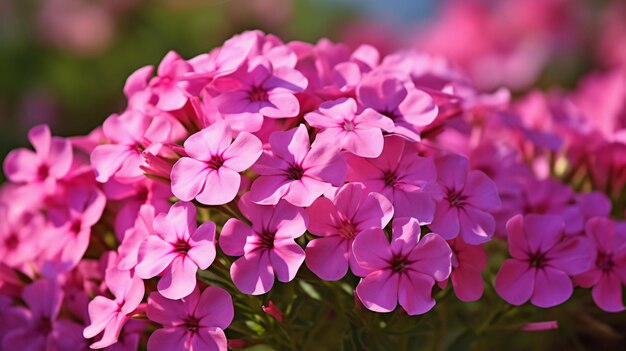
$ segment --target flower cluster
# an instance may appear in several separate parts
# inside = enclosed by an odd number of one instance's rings
[[[534,92],[514,102],[504,88],[490,95],[479,92],[463,74],[440,60],[409,50],[382,57],[374,47],[363,45],[354,50],[323,39],[316,44],[288,42],[255,30],[235,36],[210,52],[187,60],[168,52],[157,68],[143,66],[129,77],[123,90],[129,104],[123,112],[109,116],[101,127],[86,136],[70,138],[52,137],[47,126],[37,126],[28,133],[33,149],[15,149],[4,160],[4,171],[9,182],[0,189],[0,349],[95,349],[136,350],[141,343],[151,350],[223,350],[253,342],[254,331],[289,319],[274,302],[256,298],[295,280],[303,283],[292,294],[311,290],[312,281],[355,295],[356,307],[378,312],[404,311],[410,316],[428,313],[449,290],[461,301],[478,301],[486,290],[483,273],[501,298],[511,305],[557,306],[570,298],[575,287],[591,288],[592,299],[603,311],[623,311],[621,290],[626,280],[626,226],[615,219],[624,216],[626,175],[626,80],[621,71],[589,76],[575,92],[547,94]],[[484,248],[502,248],[508,242],[509,259]],[[497,274],[487,269],[487,258],[495,260]],[[234,340],[228,327],[239,319],[246,322],[233,329]],[[601,94],[608,84],[615,93]]]

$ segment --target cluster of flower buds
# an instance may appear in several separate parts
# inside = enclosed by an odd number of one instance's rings
[[[434,308],[436,291],[451,290],[461,302],[480,300],[487,278],[501,297],[511,305],[557,306],[570,298],[575,287],[591,288],[594,302],[605,311],[623,311],[621,291],[626,279],[626,227],[614,218],[623,218],[626,199],[626,81],[622,71],[588,77],[575,92],[547,94],[534,92],[513,103],[506,88],[484,95],[444,60],[408,50],[381,57],[375,48],[365,45],[352,50],[324,39],[314,45],[298,41],[286,43],[274,36],[251,30],[235,36],[211,52],[186,60],[170,51],[156,68],[143,66],[129,77],[123,90],[129,104],[123,112],[109,116],[101,127],[84,137],[54,138],[46,126],[36,126],[28,135],[34,150],[15,149],[3,161],[8,182],[0,189],[0,350],[136,349],[145,342],[149,350],[226,350],[228,343],[225,332],[234,318],[245,317],[249,307],[237,303],[297,279],[304,271],[322,281],[356,282],[351,287],[358,304],[376,313],[404,309],[407,315],[422,315]],[[488,258],[484,247],[493,241],[508,242],[509,257],[493,275],[485,274]],[[280,323],[286,316],[272,301],[255,312],[268,312]],[[246,344],[237,338],[230,346]]]

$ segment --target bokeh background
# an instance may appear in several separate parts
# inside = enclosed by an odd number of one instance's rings
[[[102,122],[110,114],[124,108],[122,88],[127,75],[145,64],[157,64],[168,50],[174,49],[187,58],[209,50],[234,34],[247,29],[258,28],[278,35],[285,40],[316,41],[324,37],[347,42],[351,46],[369,42],[385,53],[401,48],[413,48],[444,55],[468,72],[482,89],[490,91],[504,84],[517,94],[537,87],[571,87],[580,75],[592,67],[609,67],[626,62],[626,1],[545,0],[222,0],[0,0],[0,158],[16,146],[26,145],[25,133],[33,124],[48,123],[55,134],[66,136],[86,133]]]

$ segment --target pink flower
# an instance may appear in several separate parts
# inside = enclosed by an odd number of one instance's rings
[[[589,270],[575,277],[574,282],[586,288],[593,287],[592,296],[595,303],[603,310],[609,312],[620,312],[625,310],[622,300],[622,286],[626,284],[626,227],[622,224],[618,225],[613,221],[606,218],[595,217],[586,222],[586,234],[589,239],[593,257],[591,261],[595,263]]]
[[[97,146],[91,154],[91,163],[95,171],[97,181],[102,183],[107,182],[113,175],[117,180],[128,183],[135,181],[143,176],[143,172],[140,167],[144,162],[141,152],[155,143],[168,141],[171,129],[171,125],[167,119],[160,117],[150,118],[143,113],[135,110],[128,110],[120,115],[115,114],[106,119],[103,125],[103,132],[111,143]]]
[[[208,287],[200,294],[199,288],[194,288],[190,294],[180,300],[170,300],[155,292],[151,293],[148,299],[147,315],[150,320],[163,325],[163,328],[155,330],[150,336],[147,347],[149,351],[191,350],[204,350],[208,351],[219,350],[227,351],[227,340],[223,330],[229,326],[234,317],[234,311],[232,299],[226,291],[217,287]]]
[[[357,275],[362,275],[363,271],[357,263],[352,250],[352,244],[357,236],[365,230],[372,228],[384,228],[389,222],[393,214],[393,208],[390,202],[382,195],[375,193],[367,193],[362,184],[352,183],[342,186],[332,200],[326,197],[320,197],[306,210],[310,220],[308,230],[313,234],[320,237],[309,242],[306,249],[306,263],[309,269],[322,279],[331,281],[340,279],[348,272],[348,267]]]
[[[6,203],[0,201],[0,257],[2,257],[2,263],[12,267],[18,267],[37,258],[43,246],[41,233],[44,229],[44,217],[37,212],[27,212],[15,211]]]
[[[171,176],[172,182],[172,193],[183,201],[190,201],[195,198],[201,203],[209,205],[218,205],[225,204],[233,200],[239,190],[241,179],[239,172],[243,172],[255,163],[262,152],[262,144],[258,138],[247,132],[242,132],[232,141],[232,130],[225,121],[220,121],[189,137],[184,143],[185,151],[189,156],[179,159],[174,165]]]
[[[379,73],[377,74],[371,74],[361,81],[357,89],[357,98],[359,102],[363,107],[370,108],[391,119],[395,124],[394,133],[414,141],[419,141],[420,137],[419,133],[421,128],[426,126],[433,122],[438,113],[438,108],[431,96],[424,92],[413,87],[408,87],[399,80],[384,74]]]
[[[393,121],[383,116],[371,109],[366,109],[357,115],[357,104],[352,98],[341,98],[337,100],[322,103],[316,112],[308,113],[305,117],[306,121],[313,127],[323,130],[317,134],[316,141],[322,143],[330,143],[335,144],[340,148],[362,157],[378,157],[382,151],[384,142],[381,129],[389,132],[393,130]]]
[[[244,196],[239,202],[239,208],[246,218],[252,222],[251,226],[237,219],[231,218],[225,223],[220,236],[220,246],[226,255],[235,256],[241,256],[232,265],[230,270],[232,279],[237,288],[244,293],[256,295],[267,293],[272,287],[275,275],[281,283],[293,280],[305,257],[305,251],[294,241],[306,231],[307,221],[306,214],[303,210],[283,201],[274,206],[260,206],[249,201],[248,197]]]
[[[482,272],[486,269],[487,263],[485,252],[482,246],[473,245],[469,245],[460,238],[448,241],[453,253],[452,258],[452,271],[450,277],[454,291],[459,300],[466,302],[475,301],[480,299],[483,293],[484,284],[482,276]]]
[[[376,228],[363,231],[355,240],[353,246],[354,254],[357,262],[366,273],[359,283],[356,289],[356,294],[365,306],[369,309],[376,312],[392,312],[399,303],[409,315],[414,315],[426,313],[436,304],[430,294],[435,281],[443,281],[449,277],[451,270],[451,257],[452,253],[449,246],[441,236],[431,233],[420,239],[421,228],[418,221],[413,218],[401,218],[393,221],[392,239],[390,244],[382,229]]]
[[[87,346],[81,334],[82,327],[71,320],[58,319],[64,294],[60,286],[53,280],[40,279],[24,288],[22,297],[27,307],[10,307],[4,316],[11,319],[13,328],[2,339],[2,350],[84,350]]]
[[[91,349],[97,349],[104,348],[116,343],[124,324],[129,320],[132,313],[139,306],[144,295],[144,284],[142,280],[134,275],[131,271],[124,271],[113,268],[106,271],[105,281],[108,288],[114,296],[114,299],[110,299],[104,296],[96,296],[89,304],[89,309],[90,325],[86,327],[83,333],[84,337],[88,339],[92,338],[104,331],[102,338],[91,345]]]
[[[155,208],[148,204],[142,205],[138,213],[134,226],[126,231],[118,249],[117,268],[121,270],[129,270],[134,268],[137,264],[139,249],[142,243],[150,234],[154,233],[153,224],[155,216]]]
[[[346,174],[346,163],[334,144],[316,142],[310,145],[306,127],[300,123],[300,127],[284,132],[275,132],[270,137],[271,151],[264,151],[257,163],[253,166],[253,170],[261,175],[252,185],[250,192],[250,200],[256,203],[265,205],[276,204],[281,198],[296,206],[307,207],[318,197],[333,186],[341,186],[345,180]]]
[[[96,188],[84,188],[76,187],[70,189],[63,200],[61,206],[50,208],[48,214],[49,220],[55,228],[56,237],[46,249],[51,260],[46,262],[42,271],[48,276],[52,276],[61,272],[67,272],[77,265],[87,250],[92,232],[92,228],[100,219],[105,208],[106,202],[104,194]]]
[[[495,232],[495,221],[490,212],[497,210],[500,206],[500,201],[495,183],[481,171],[469,170],[469,161],[464,157],[457,155],[447,155],[436,160],[438,181],[442,188],[445,197],[437,203],[437,207],[433,221],[429,226],[431,230],[441,235],[448,240],[454,238],[460,234],[464,242],[474,245],[480,244],[490,240]]]
[[[135,269],[136,274],[143,279],[149,279],[163,273],[158,283],[158,291],[164,296],[171,299],[180,299],[190,294],[196,285],[196,273],[198,269],[207,269],[216,257],[215,242],[215,232],[216,228],[214,222],[206,222],[197,228],[196,219],[196,209],[191,203],[179,202],[172,206],[167,214],[159,214],[154,221],[154,227],[155,235],[148,236],[141,244],[139,250],[138,263]]]
[[[300,111],[300,106],[295,94],[304,91],[307,85],[307,80],[298,70],[284,66],[274,67],[268,59],[262,56],[258,56],[248,60],[247,64],[242,65],[238,70],[227,76],[217,78],[211,86],[215,91],[213,102],[227,121],[231,119],[247,121],[245,130],[251,132],[257,131],[261,128],[263,117],[276,118],[296,117]]]
[[[193,71],[192,67],[188,62],[183,59],[174,51],[169,51],[158,66],[157,72],[157,76],[150,81],[149,85],[153,93],[158,96],[158,100],[156,107],[165,111],[170,111],[180,109],[186,104],[187,100],[184,87],[185,81],[180,82],[184,75]]]
[[[348,175],[348,180],[352,182],[359,182],[364,184],[367,191],[379,193],[383,195],[392,202],[396,217],[414,217],[422,224],[430,223],[433,219],[436,205],[435,199],[440,196],[440,191],[436,181],[437,175],[435,165],[432,159],[418,156],[416,149],[402,138],[391,136],[385,138],[385,143],[383,151],[379,157],[374,159],[367,159],[351,155],[347,157],[349,166]]]
[[[520,305],[530,300],[533,305],[545,308],[556,306],[566,301],[571,295],[573,291],[572,281],[569,276],[585,272],[591,264],[591,254],[588,241],[582,237],[575,237],[569,238],[564,236],[564,222],[559,216],[530,214],[525,216],[518,215],[509,220],[507,224],[509,252],[513,258],[505,261],[497,274],[495,282],[496,293],[509,303],[515,305]]]
[[[35,152],[23,148],[11,151],[4,160],[4,173],[11,182],[18,183],[40,184],[45,186],[45,190],[49,193],[53,192],[55,188],[56,182],[64,179],[70,171],[73,160],[72,146],[69,140],[57,137],[52,137],[48,126],[44,125],[34,126],[29,132],[28,137],[31,143],[35,147]]]

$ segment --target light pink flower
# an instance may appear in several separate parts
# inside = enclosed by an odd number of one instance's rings
[[[425,92],[413,87],[408,87],[401,81],[382,73],[371,74],[361,81],[357,89],[357,97],[358,101],[363,107],[372,109],[389,118],[394,122],[395,126],[393,133],[415,141],[420,141],[420,129],[432,123],[437,116],[438,112],[437,106],[431,96]]]
[[[438,233],[448,240],[460,235],[465,243],[475,245],[480,244],[490,240],[494,234],[496,223],[490,212],[497,210],[500,206],[500,200],[495,183],[481,171],[469,170],[469,160],[459,155],[446,155],[435,160],[437,168],[438,182],[441,186],[444,194],[444,198],[437,202],[437,207],[434,218],[429,227],[432,231]]]
[[[413,218],[401,218],[393,221],[392,239],[390,244],[382,229],[369,229],[362,232],[355,240],[353,246],[354,254],[357,262],[366,273],[359,283],[356,289],[356,294],[362,303],[369,309],[376,312],[392,312],[399,303],[409,315],[414,315],[426,313],[435,305],[435,301],[431,296],[431,290],[436,281],[443,281],[449,277],[451,270],[451,249],[442,237],[436,234],[430,233],[420,239],[421,228],[417,220]]]
[[[22,297],[27,307],[10,307],[4,316],[11,319],[13,328],[2,338],[2,350],[60,350],[77,351],[86,349],[87,345],[81,334],[82,326],[72,321],[65,319],[58,319],[64,294],[58,283],[52,280],[40,279],[24,288]]]
[[[264,151],[257,163],[253,166],[253,170],[261,175],[252,185],[250,192],[250,200],[256,203],[265,205],[272,204],[277,204],[280,199],[284,199],[294,205],[304,207],[309,205],[332,186],[341,186],[346,179],[346,161],[333,144],[315,142],[311,146],[306,127],[302,124],[298,127],[285,132],[275,132],[270,137],[271,151]]]
[[[155,208],[147,204],[142,206],[138,212],[136,220],[133,227],[129,228],[125,233],[123,239],[118,248],[117,268],[121,270],[129,270],[134,268],[137,264],[139,249],[142,243],[150,234],[154,233],[153,224],[156,212]]]
[[[295,94],[304,91],[307,85],[307,79],[298,71],[288,67],[274,67],[268,59],[262,56],[258,56],[248,60],[247,64],[242,65],[239,69],[230,75],[222,77],[216,79],[211,86],[215,91],[213,102],[227,121],[231,119],[247,121],[245,131],[254,132],[260,130],[264,117],[277,118],[296,117],[300,111],[300,105]]]
[[[72,146],[69,140],[58,137],[52,137],[48,126],[44,125],[40,125],[32,128],[28,133],[28,137],[36,152],[23,148],[11,151],[4,160],[4,172],[8,179],[15,183],[41,184],[48,193],[54,192],[56,183],[66,177],[70,171],[73,160]]]
[[[349,166],[348,175],[348,180],[352,182],[359,182],[365,185],[366,191],[380,193],[389,199],[393,204],[396,217],[414,217],[422,224],[429,224],[433,219],[436,206],[435,199],[441,196],[439,187],[436,182],[437,174],[433,159],[419,156],[415,147],[399,137],[390,136],[385,138],[385,143],[383,151],[379,157],[374,159],[367,159],[351,155],[347,156]]]
[[[150,118],[140,111],[134,110],[128,110],[120,115],[115,114],[106,119],[103,125],[103,133],[111,143],[97,146],[91,154],[91,163],[95,171],[97,181],[102,183],[107,182],[113,175],[119,181],[129,183],[142,178],[143,172],[140,167],[145,163],[141,153],[155,143],[168,141],[171,129],[171,125],[167,119],[160,117]]]
[[[189,202],[178,202],[172,206],[167,214],[159,214],[155,219],[153,224],[155,235],[148,236],[141,244],[139,250],[138,263],[135,269],[136,275],[143,279],[149,279],[158,275],[163,274],[157,286],[160,293],[164,296],[171,299],[180,299],[190,294],[196,285],[196,273],[198,269],[207,269],[216,257],[215,242],[215,232],[216,228],[214,222],[206,222],[197,228],[196,215],[196,208]]]
[[[157,76],[152,79],[149,84],[151,91],[158,97],[158,101],[156,107],[165,111],[170,111],[179,109],[183,107],[187,101],[184,86],[186,82],[181,80],[185,74],[193,72],[193,68],[188,62],[183,59],[174,51],[169,51],[162,60],[157,69]]]
[[[306,231],[307,221],[306,212],[282,200],[276,206],[260,206],[249,201],[248,197],[244,196],[239,202],[239,208],[246,218],[252,222],[251,226],[237,219],[231,218],[225,224],[220,235],[220,246],[226,255],[235,256],[241,256],[232,265],[230,270],[232,279],[237,288],[244,293],[257,295],[266,293],[273,287],[275,275],[281,283],[293,280],[305,257],[305,251],[294,241]]]
[[[163,325],[163,328],[155,330],[150,336],[147,347],[150,351],[190,350],[227,351],[227,340],[223,330],[229,326],[234,317],[234,311],[232,299],[226,291],[217,287],[207,287],[201,294],[198,288],[194,288],[189,295],[179,300],[170,300],[155,292],[151,293],[148,299],[147,315],[150,320]]]
[[[586,234],[589,239],[593,257],[591,261],[594,262],[591,269],[575,277],[573,282],[587,288],[593,287],[592,296],[595,303],[603,310],[609,312],[620,312],[625,310],[622,300],[622,286],[626,284],[626,228],[623,223],[618,225],[613,221],[607,218],[594,217],[586,223]]]
[[[220,121],[189,137],[184,143],[185,151],[189,157],[183,157],[174,164],[171,175],[172,183],[172,193],[183,201],[190,201],[195,198],[201,203],[208,205],[220,205],[225,204],[233,200],[239,190],[241,182],[241,176],[238,172],[243,172],[254,164],[262,153],[262,144],[258,138],[248,132],[242,132],[232,141],[232,130],[225,121]]]
[[[6,203],[0,201],[0,257],[2,257],[2,263],[12,267],[18,267],[25,263],[34,260],[42,250],[42,231],[44,231],[44,219],[42,215],[37,212],[29,212],[15,211]]]
[[[455,294],[461,301],[467,302],[479,300],[483,294],[484,284],[482,276],[482,272],[486,269],[487,263],[485,252],[482,246],[474,245],[469,245],[460,238],[448,241],[453,253],[452,258],[452,271],[450,277]]]
[[[509,249],[512,258],[505,261],[497,274],[495,281],[496,292],[507,302],[514,305],[520,305],[530,300],[533,305],[545,308],[556,306],[566,301],[571,295],[574,290],[570,276],[585,272],[591,265],[591,254],[588,241],[583,237],[564,237],[564,221],[559,216],[530,214],[525,216],[518,215],[509,220],[507,224]]]
[[[378,157],[382,151],[384,145],[382,130],[389,132],[393,130],[393,121],[371,109],[367,109],[357,114],[357,103],[352,98],[341,98],[337,100],[322,103],[317,111],[309,113],[305,116],[306,121],[313,127],[322,129],[316,136],[316,142],[336,144],[340,149],[346,150],[356,155],[364,157]]]
[[[76,187],[70,189],[60,205],[51,207],[48,212],[49,220],[54,227],[55,238],[45,249],[50,260],[44,263],[43,272],[48,276],[53,276],[61,272],[67,272],[77,265],[87,250],[92,232],[92,227],[100,220],[106,204],[105,195],[95,187],[89,188]]]
[[[367,193],[362,184],[352,183],[342,186],[332,200],[326,197],[321,197],[316,200],[306,210],[310,220],[308,230],[313,234],[320,237],[309,242],[306,248],[306,263],[309,269],[322,279],[331,281],[340,279],[348,272],[348,267],[357,275],[362,275],[363,271],[357,263],[353,253],[352,246],[353,241],[362,231],[372,228],[384,228],[389,222],[393,214],[393,208],[390,202],[382,195],[375,193]]]
[[[92,338],[103,332],[102,338],[90,346],[93,350],[107,347],[117,342],[119,336],[123,326],[130,318],[132,313],[139,306],[144,295],[145,290],[143,281],[134,275],[131,271],[113,268],[106,271],[105,282],[109,290],[113,295],[115,299],[110,299],[104,296],[96,296],[89,304],[89,309],[90,325],[84,329],[83,336],[88,339]]]

